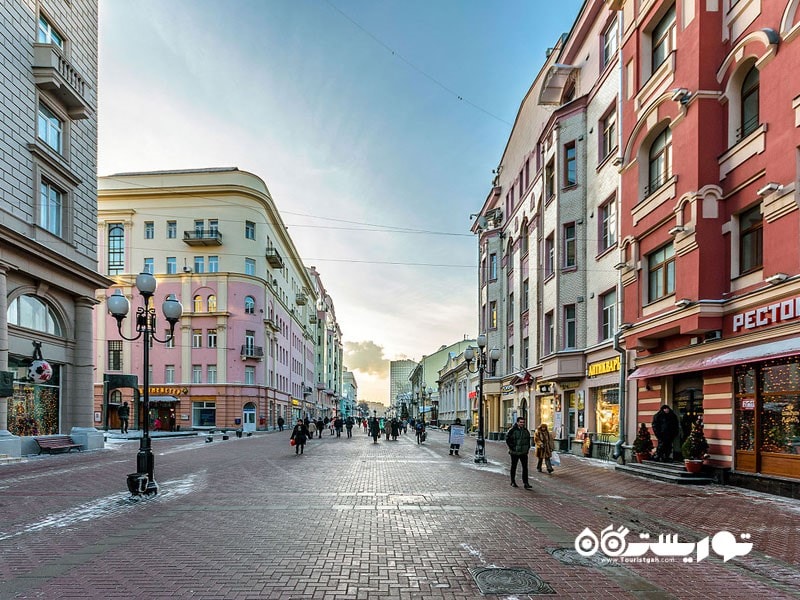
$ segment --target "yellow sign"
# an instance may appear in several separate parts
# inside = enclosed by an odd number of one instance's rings
[[[188,393],[188,388],[173,387],[167,386],[149,386],[149,393],[153,395],[165,395],[178,396]],[[141,386],[139,391],[143,393],[143,389]]]
[[[602,361],[595,362],[588,365],[588,376],[592,377],[604,374],[615,372],[620,370],[620,359],[618,356],[613,358]]]
[[[300,401],[296,399],[292,398],[291,401],[292,405],[297,406],[301,405],[300,404]]]

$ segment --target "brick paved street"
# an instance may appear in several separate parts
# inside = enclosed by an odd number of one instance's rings
[[[108,450],[37,457],[0,468],[0,598],[86,599],[191,598],[207,599],[316,598],[336,599],[385,598],[458,599],[483,597],[470,569],[485,567],[530,569],[561,598],[800,598],[800,502],[718,486],[694,488],[650,481],[615,472],[610,464],[568,456],[553,476],[532,472],[533,491],[510,487],[504,443],[488,442],[489,465],[478,467],[472,462],[473,443],[470,439],[459,457],[448,457],[446,433],[431,430],[427,443],[419,447],[411,436],[375,445],[360,431],[351,439],[327,436],[309,443],[304,456],[296,456],[285,432],[206,443],[202,437],[155,439],[156,475],[162,492],[154,499],[131,499],[125,488],[125,475],[134,470],[137,442],[108,443]],[[575,539],[587,526],[598,535],[608,525],[629,527],[629,544],[641,533],[678,535],[681,542],[696,542],[721,530],[751,534],[752,552],[724,563],[714,552],[701,563],[657,562],[590,567],[563,563],[549,553],[558,548],[573,549]],[[501,593],[488,598],[527,598],[529,593]]]

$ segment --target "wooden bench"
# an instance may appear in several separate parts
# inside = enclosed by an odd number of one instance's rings
[[[59,436],[37,437],[33,438],[40,448],[38,454],[41,454],[42,450],[47,450],[51,455],[53,450],[59,450],[66,449],[69,453],[73,447],[81,451],[81,445],[75,443],[69,435],[57,435]]]

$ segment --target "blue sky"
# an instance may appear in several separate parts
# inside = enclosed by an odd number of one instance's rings
[[[361,400],[388,402],[388,359],[415,359],[477,332],[477,247],[468,216],[483,205],[521,101],[545,59],[545,51],[571,26],[583,0],[376,0],[100,0],[99,173],[230,166],[253,172],[265,181],[305,264],[316,266],[333,298],[345,343],[345,366],[355,371]]]

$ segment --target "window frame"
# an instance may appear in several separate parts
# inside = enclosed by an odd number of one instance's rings
[[[600,326],[599,331],[600,337],[599,342],[608,340],[612,338],[616,332],[616,307],[617,303],[616,298],[617,289],[613,288],[605,293],[599,295],[599,302],[600,316],[599,320]],[[607,302],[610,297],[613,301],[609,307]]]
[[[760,72],[756,66],[752,65],[743,78],[740,90],[740,109],[739,132],[737,139],[741,140],[757,130],[760,124]],[[748,101],[755,98],[755,110],[754,114],[747,114],[752,111],[752,106],[748,106]],[[748,78],[755,73],[756,77],[755,82],[748,82]]]
[[[618,21],[615,14],[603,31],[602,36],[601,67],[601,71],[605,69],[612,61],[618,49]]]
[[[563,308],[563,314],[564,330],[562,343],[565,350],[573,350],[577,348],[577,304],[566,304]]]
[[[122,340],[107,340],[107,371],[121,371],[123,368],[123,347]]]
[[[563,179],[563,188],[569,188],[574,187],[578,185],[577,145],[574,140],[563,145],[563,158],[564,162]]]
[[[39,140],[63,158],[66,158],[66,143],[65,143],[68,121],[64,118],[55,110],[40,98],[37,107],[37,123],[36,132],[37,140]],[[55,132],[57,139],[54,144],[51,140],[51,133]]]
[[[244,310],[245,314],[255,314],[255,298],[250,295],[246,295],[244,301]]]
[[[177,239],[177,221],[171,220],[172,221],[167,221],[166,226],[166,235],[167,239]]]
[[[245,239],[252,240],[256,240],[256,223],[251,221],[245,221]]]
[[[577,242],[577,226],[575,222],[564,223],[562,227],[563,245],[563,254],[562,269],[575,269],[578,265]],[[570,264],[570,254],[572,257],[572,261]],[[569,232],[571,229],[571,235]]]
[[[603,253],[614,247],[617,243],[617,212],[616,195],[614,195],[598,207],[599,218],[598,223],[600,230],[598,240],[600,245],[599,252]]]
[[[245,275],[254,276],[256,275],[256,263],[255,259],[251,258],[245,258],[245,264],[244,273]]]
[[[763,226],[764,222],[763,215],[761,211],[761,205],[758,204],[738,214],[739,228],[739,272],[741,276],[759,270],[763,269]],[[749,216],[758,214],[758,220],[753,222],[751,226],[743,227],[742,225]],[[747,268],[745,265],[745,257],[752,256],[750,260],[754,261]],[[748,241],[752,238],[752,242]]]
[[[543,264],[545,280],[551,277],[555,274],[555,237],[552,233],[546,237],[544,241]]]
[[[670,242],[654,250],[647,255],[648,281],[647,280],[648,299],[648,303],[652,303],[667,297],[675,293],[675,259],[674,244]],[[660,283],[663,287],[662,293],[658,293],[658,286]],[[657,259],[659,262],[652,262]],[[663,254],[663,258],[658,255]]]
[[[211,348],[214,349],[218,347],[218,331],[215,327],[207,330],[206,334],[207,348]]]
[[[543,353],[545,356],[554,353],[555,349],[555,315],[553,310],[544,313],[543,334]]]
[[[170,275],[177,274],[177,257],[166,257],[166,274]]]
[[[36,42],[42,44],[51,44],[59,48],[62,52],[65,51],[66,41],[65,36],[54,26],[52,22],[44,13],[40,12],[37,24],[37,31]]]
[[[106,268],[107,275],[119,275],[125,272],[126,253],[125,232],[125,228],[124,223],[118,222],[107,223],[107,231],[106,235],[107,239]],[[111,235],[115,230],[120,230],[122,235]],[[118,242],[113,240],[122,240]]]
[[[651,46],[650,55],[650,59],[651,74],[655,73],[658,69],[668,58],[671,53],[674,49],[674,42],[676,22],[676,8],[674,3],[670,7],[653,27],[650,33]],[[663,57],[661,54],[663,49]]]
[[[672,175],[672,139],[670,127],[665,127],[653,140],[648,149],[648,184],[645,196],[649,196],[653,194],[668,182]]]
[[[144,221],[144,240],[153,240],[155,237],[155,225],[153,221]]]
[[[617,115],[616,106],[612,106],[603,116],[600,120],[599,128],[601,132],[599,159],[599,163],[604,162],[608,157],[613,155],[618,147],[617,120]]]
[[[191,348],[196,349],[203,348],[203,333],[202,329],[196,328],[192,329]]]
[[[39,184],[39,189],[36,216],[36,225],[40,228],[60,238],[64,239],[64,233],[66,228],[65,221],[66,208],[68,197],[68,192],[48,175],[42,175]],[[58,194],[55,199],[51,197],[50,193],[45,194],[45,190]],[[57,214],[50,215],[54,207]]]

